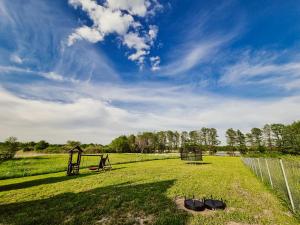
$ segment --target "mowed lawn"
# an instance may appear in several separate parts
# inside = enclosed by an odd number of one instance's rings
[[[68,154],[63,154],[41,155],[30,157],[25,153],[24,157],[20,157],[0,163],[0,179],[4,179],[18,177],[37,175],[41,174],[58,172],[66,170],[69,156]],[[141,161],[153,160],[170,158],[174,158],[174,154],[144,154],[130,153],[126,154],[110,153],[109,155],[111,164],[129,163]],[[97,165],[99,162],[99,157],[89,157],[82,157],[81,165],[84,169],[92,165]]]
[[[286,206],[261,183],[257,179],[242,163],[239,157],[220,157],[206,156],[202,164],[192,165],[178,159],[168,159],[129,163],[115,164],[112,171],[98,173],[83,169],[80,176],[65,177],[65,172],[51,173],[40,175],[0,180],[0,224],[109,224],[113,225],[138,224],[165,224],[174,225],[178,224],[196,225],[225,224],[229,225],[264,224],[276,225],[293,224],[298,225],[299,221],[291,215]],[[174,200],[176,196],[193,196],[201,197],[213,195],[215,197],[226,199],[228,206],[226,210],[193,215],[177,208]]]

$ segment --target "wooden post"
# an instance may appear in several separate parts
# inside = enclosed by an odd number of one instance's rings
[[[72,154],[73,156],[72,152],[69,152],[69,158],[67,171],[67,175],[71,175],[72,171]]]

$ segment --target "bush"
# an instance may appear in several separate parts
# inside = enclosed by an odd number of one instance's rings
[[[9,137],[5,142],[5,143],[1,145],[0,150],[0,159],[9,159],[13,158],[18,150],[18,145],[17,138],[15,137]]]
[[[65,148],[61,145],[48,145],[50,146],[45,149],[43,149],[43,152],[46,153],[64,153],[68,152],[68,149]]]
[[[37,143],[36,142],[35,149],[36,151],[37,149],[37,151],[46,149],[49,145],[49,143],[45,142],[47,141],[42,140],[40,141]]]
[[[85,147],[84,150],[85,153],[101,153],[102,151],[102,147],[99,145],[89,145]]]

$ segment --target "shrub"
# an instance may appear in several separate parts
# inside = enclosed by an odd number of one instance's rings
[[[6,139],[5,143],[1,145],[0,150],[0,159],[9,159],[13,158],[18,150],[18,145],[17,138],[15,137],[10,137]]]
[[[87,153],[101,153],[102,151],[102,147],[99,145],[88,145],[85,149],[84,147],[84,152]]]
[[[35,149],[35,150],[39,151],[37,150],[42,150],[46,149],[49,145],[49,143],[45,142],[47,141],[42,140],[40,141],[37,143],[36,142]]]

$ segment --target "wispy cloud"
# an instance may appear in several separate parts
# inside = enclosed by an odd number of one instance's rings
[[[204,42],[199,41],[198,43],[192,43],[194,44],[189,43],[184,45],[180,49],[176,50],[174,55],[178,56],[168,64],[162,67],[161,69],[161,73],[167,75],[174,75],[178,74],[183,73],[193,68],[198,65],[202,64],[209,61],[213,55],[217,53],[221,46],[226,43],[226,40],[221,40],[215,39],[217,40],[211,40],[208,42],[202,41]]]
[[[229,28],[224,28],[220,29],[216,24],[216,18],[228,18],[232,15],[226,15],[227,10],[231,5],[231,1],[221,4],[212,10],[203,12],[201,10],[195,15],[188,15],[181,24],[181,30],[175,31],[181,34],[180,39],[176,45],[172,47],[165,60],[163,65],[161,67],[161,75],[179,75],[189,71],[201,65],[210,63],[219,52],[229,45],[229,44],[243,33],[244,20],[242,16],[236,16],[236,22]],[[182,27],[183,24],[186,27]]]
[[[224,68],[224,73],[221,77],[219,81],[220,85],[236,85],[261,84],[277,86],[282,87],[288,89],[300,89],[299,83],[300,81],[300,61],[295,57],[291,56],[287,57],[287,54],[273,53],[269,53],[265,51],[260,52],[256,52],[251,54],[247,53],[241,54],[240,59],[236,64],[229,65]],[[290,60],[282,62],[282,58],[292,58]]]
[[[10,66],[1,66],[0,64],[0,71],[2,74],[6,73],[12,75],[13,75],[16,73],[22,74],[24,77],[24,74],[31,74],[39,76],[50,80],[62,82],[60,81],[66,81],[70,82],[77,83],[80,81],[75,79],[74,79],[63,76],[57,73],[52,71],[48,72],[35,71],[30,69],[26,69],[18,67]]]
[[[22,64],[23,62],[23,61],[17,54],[13,54],[10,56],[10,60],[14,63],[18,64]]]
[[[0,20],[0,33],[5,34],[10,38],[4,38],[0,48],[0,64],[2,72],[33,74],[55,81],[60,82],[64,81],[75,82],[79,80],[86,81],[100,81],[105,79],[107,81],[118,80],[119,76],[115,71],[113,65],[100,49],[96,49],[84,43],[79,43],[71,48],[65,48],[64,43],[70,33],[76,22],[69,19],[69,15],[60,8],[56,9],[56,16],[45,13],[57,6],[54,4],[48,4],[48,2],[34,1],[28,4],[22,6],[16,2],[6,1],[5,4],[1,2],[1,11],[5,12],[5,15],[11,19],[7,20]],[[60,23],[63,19],[64,23]]]
[[[224,133],[228,127],[238,128],[246,131],[254,126],[260,127],[267,123],[281,122],[288,123],[298,119],[299,112],[300,96],[287,97],[283,98],[247,100],[246,99],[225,97],[218,95],[212,95],[208,93],[197,94],[190,87],[180,86],[164,86],[153,84],[147,84],[130,86],[106,84],[101,86],[80,83],[74,87],[41,86],[35,85],[31,87],[23,87],[22,99],[4,89],[0,89],[0,104],[4,106],[0,113],[1,124],[0,129],[6,130],[5,134],[1,134],[0,138],[5,138],[8,134],[17,136],[22,140],[32,139],[37,140],[43,138],[53,142],[64,142],[68,139],[78,139],[83,142],[93,142],[108,143],[114,136],[149,130],[164,130],[168,129],[185,130],[199,129],[203,126],[214,127],[219,130],[220,137],[224,142]],[[67,102],[58,101],[57,97],[70,100]],[[26,97],[26,91],[30,90],[31,98]]]

